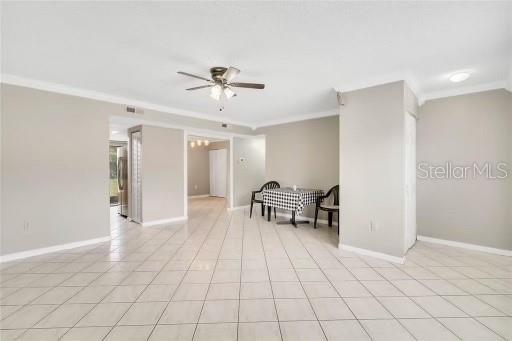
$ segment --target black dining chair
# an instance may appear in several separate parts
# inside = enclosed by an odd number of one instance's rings
[[[328,227],[332,227],[333,214],[337,212],[338,228],[338,235],[339,233],[339,185],[336,185],[329,190],[326,194],[317,198],[316,203],[315,217],[314,224],[314,228],[316,229],[318,214],[319,210],[326,211],[328,212]],[[333,196],[332,204],[324,203],[324,200],[330,197],[332,194],[332,198]]]
[[[252,218],[252,214],[253,206],[254,203],[260,203],[261,205],[261,213],[263,217],[264,215],[264,209],[263,198],[259,199],[256,198],[256,194],[263,192],[263,190],[270,189],[280,188],[280,184],[276,181],[270,181],[266,183],[257,191],[252,191],[251,201],[250,210],[250,218]],[[274,206],[274,213],[276,219],[276,209]]]

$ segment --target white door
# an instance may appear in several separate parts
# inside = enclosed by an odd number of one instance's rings
[[[416,215],[416,118],[407,112],[405,114],[405,146],[404,150],[405,154],[405,250],[406,250],[412,247],[416,241],[417,236]]]
[[[209,153],[210,162],[209,160],[210,168],[210,195],[220,197],[226,197],[227,177],[227,149],[220,149],[218,150],[211,150]]]

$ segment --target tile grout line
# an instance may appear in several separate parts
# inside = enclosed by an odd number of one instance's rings
[[[212,283],[213,278],[219,259],[221,250],[224,243],[230,226],[233,218],[233,214],[231,211],[228,215],[229,219],[228,227],[226,229],[222,243],[218,253],[217,256],[215,264],[210,281],[208,284],[208,288],[202,304],[201,310],[198,317],[198,321],[195,328],[193,336],[194,338],[197,331],[198,326],[200,323],[201,316],[209,294]],[[205,243],[208,239],[208,236],[215,227],[216,221],[212,228],[209,232],[205,239]],[[239,311],[239,301],[238,303],[238,313]],[[221,217],[223,213],[226,214],[224,213],[226,212],[221,212]]]
[[[183,282],[195,259],[200,251],[200,246],[188,265],[186,270],[184,270],[184,273],[170,299],[168,300],[166,305],[152,329],[148,335],[147,340],[150,339],[159,322],[175,295],[177,291]],[[166,264],[167,265],[173,258],[176,254],[190,239],[194,234],[201,231],[201,227],[200,226],[202,222],[206,220],[209,215],[207,214],[196,223],[195,228],[191,235],[182,242],[180,246],[173,255],[169,259]],[[204,238],[202,245],[203,245],[207,238],[207,236],[211,231],[220,214],[219,214],[212,225],[208,231],[208,234]],[[215,213],[215,205],[212,205],[208,212],[211,213]]]
[[[297,278],[304,293],[304,295],[311,309],[322,332],[326,340],[328,339],[326,334],[321,324],[317,314],[312,304],[311,303],[309,296],[307,295],[303,285],[299,277],[295,268],[294,266],[293,268],[294,272],[297,277]],[[278,237],[283,248],[287,256],[289,261],[291,262],[291,260],[287,249],[280,234],[277,230],[276,225],[275,223],[270,223],[274,231],[276,231],[277,237]],[[309,251],[303,246],[307,253],[309,254]],[[295,234],[295,231],[294,233],[293,229],[291,233]],[[293,262],[292,265],[293,267]]]
[[[176,294],[176,292],[179,288],[184,282],[185,278],[193,263],[207,239],[209,234],[210,234],[218,220],[222,215],[222,213],[220,210],[214,221],[211,225],[200,246],[192,259],[191,259],[189,264],[175,290],[173,294],[163,310],[148,336],[147,340],[149,340],[154,332],[158,324],[169,305]],[[197,224],[197,229],[184,241],[179,249],[181,249],[190,239],[196,232],[200,232],[201,228],[200,223],[204,221],[208,218],[208,215],[204,215],[206,216],[200,220]],[[215,213],[215,205],[213,205],[209,212],[211,213]],[[197,323],[195,323],[194,335],[197,328]],[[172,256],[167,263],[168,264],[172,260]],[[205,298],[206,301],[206,295]]]
[[[239,339],[240,317],[241,294],[242,288],[242,277],[243,265],[244,247],[245,225],[245,208],[241,211],[243,212],[242,229],[241,242],[240,263],[239,285],[238,302],[238,312],[237,331],[236,338]]]
[[[18,338],[22,337],[25,334],[31,329],[39,329],[33,327],[35,326],[73,298],[90,286],[88,285],[108,271],[108,269],[104,272],[100,272],[98,276],[87,285],[83,286],[62,286],[63,287],[80,287],[82,288],[63,302],[59,304],[39,304],[42,305],[55,305],[55,308],[48,312],[48,313],[38,320],[18,336]],[[83,272],[77,272],[67,278],[58,284],[32,300],[27,304],[22,307],[27,306],[32,302],[43,296],[45,294],[56,288],[61,287],[60,285],[73,277],[78,274]],[[67,327],[61,327],[64,328],[69,328],[59,339],[63,337],[71,328]],[[88,314],[95,307],[93,307],[85,314]],[[111,292],[114,289],[112,288]],[[79,258],[81,257],[76,257]]]
[[[113,289],[98,302],[94,306],[91,310],[82,316],[66,333],[62,335],[61,339],[71,330],[77,326],[80,322],[86,316],[94,309],[103,302],[103,300],[111,294],[115,289],[119,287],[124,287],[121,285],[116,285]],[[148,284],[137,296],[133,302],[126,302],[131,303],[127,310],[124,312],[113,326],[105,326],[111,329],[104,335],[104,340],[111,332],[128,311],[147,288],[150,285]],[[182,226],[176,229],[162,245],[173,237],[177,233],[184,228],[184,224]],[[128,275],[123,278],[119,283],[121,283],[132,274],[138,271],[134,270],[130,271]],[[141,244],[138,248],[134,249],[134,251],[138,250],[150,241],[152,239],[148,239],[148,240]],[[148,256],[145,260],[141,262],[141,265],[158,250],[157,249]],[[118,302],[108,302],[111,303],[120,303]]]
[[[276,321],[278,326],[281,339],[282,341],[283,339],[281,325],[279,321],[279,316],[277,310],[277,306],[275,300],[274,289],[272,285],[270,273],[270,269],[268,266],[267,255],[266,253],[262,235],[260,221],[263,220],[256,215],[255,218],[259,234],[265,261],[265,264],[267,269],[267,273],[269,280],[269,285],[271,290],[273,303],[274,303],[274,308],[276,315],[277,321]],[[245,216],[245,209],[244,211],[244,218]],[[289,259],[287,260],[291,263]],[[276,233],[274,230],[274,234]]]
[[[322,273],[325,277],[334,290],[336,291],[338,295],[347,307],[351,313],[354,317],[354,318],[362,329],[371,340],[373,340],[373,339],[354,313],[353,311],[348,304],[345,299],[340,293],[329,277],[325,274],[324,270],[317,261],[311,254],[307,248],[299,237],[297,237],[297,233],[294,231],[292,231],[297,239],[302,245],[306,250],[308,254],[318,267],[318,268]],[[348,268],[337,258],[333,256],[340,264],[342,268],[348,271]],[[323,331],[323,326],[319,323],[322,329]],[[320,244],[325,248],[322,242]],[[328,249],[327,251],[330,253]],[[324,333],[325,335],[325,330]]]
[[[389,279],[385,278],[386,281],[405,295],[404,297],[408,298],[411,301],[419,308],[424,311],[449,331],[453,335],[458,338],[458,336],[440,320],[441,317],[436,317],[431,314],[418,304],[412,297],[431,297],[436,296],[441,298],[445,300],[449,304],[453,306],[467,315],[467,317],[454,317],[457,318],[467,318],[476,319],[472,316],[450,302],[446,300],[446,299],[429,288],[428,289],[434,292],[436,295],[420,296],[410,296],[406,294],[403,290],[395,286]],[[412,333],[406,326],[401,323],[400,319],[390,312],[371,291],[369,291],[372,296],[395,318],[400,325],[404,328],[412,335]],[[418,279],[407,274],[413,280],[424,286]],[[451,282],[447,280],[447,281],[461,290],[465,292],[462,288],[460,288]],[[486,328],[499,335],[499,334],[491,330],[491,329],[484,325]],[[465,296],[474,296],[468,292],[469,295],[462,295]],[[477,323],[484,324],[477,320]],[[352,273],[348,267],[347,269],[348,271]],[[425,269],[421,265],[420,268]],[[443,317],[446,318],[451,318],[449,317]],[[363,286],[365,285],[361,283]],[[414,339],[415,338],[413,334]]]
[[[127,303],[131,303],[130,307],[127,309],[113,326],[105,326],[106,328],[110,328],[109,332],[102,338],[105,339],[117,325],[118,323],[124,316],[133,305],[144,292],[150,284],[158,275],[158,273],[148,285],[137,295],[133,302],[125,302]],[[181,230],[185,227],[185,223],[178,228],[167,238],[165,242],[161,243],[159,247],[157,248],[149,255],[144,259],[139,266],[148,260],[160,247],[166,243],[171,239]],[[116,289],[113,287],[113,290],[97,303],[95,305],[89,312],[85,314],[76,322],[74,326],[67,331],[61,338],[64,337],[67,332],[73,328],[87,315],[97,306],[102,303],[105,298]],[[150,238],[136,248],[133,249],[134,252],[139,249],[143,247],[153,238]],[[134,270],[128,272],[131,273],[125,277],[119,282],[121,283],[132,274],[138,271]],[[160,234],[164,230],[160,230],[156,235]],[[116,285],[115,287],[123,287],[123,285]],[[159,272],[160,273],[165,266],[165,264]],[[142,272],[151,272],[149,271],[139,271]],[[119,302],[109,302],[112,303],[121,303]],[[177,250],[175,250],[174,255]],[[129,284],[125,286],[130,286]],[[166,264],[168,264],[169,260]]]

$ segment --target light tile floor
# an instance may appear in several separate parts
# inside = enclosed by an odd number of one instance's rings
[[[144,228],[112,214],[112,242],[1,264],[0,293],[0,339],[5,340],[250,340],[458,340],[512,340],[512,259],[504,257],[419,242],[408,254],[403,266],[338,250],[336,232],[324,226],[314,231],[310,225],[301,225],[297,228],[266,221],[256,214],[251,220],[247,211],[227,212],[222,199],[195,199],[190,201],[188,224]]]

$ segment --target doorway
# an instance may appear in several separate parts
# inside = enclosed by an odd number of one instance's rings
[[[187,147],[186,146],[187,153],[187,199],[206,197],[216,197],[226,199],[230,199],[230,169],[231,145],[230,140],[217,137],[213,137],[197,135],[186,135]]]
[[[127,154],[128,146],[126,129],[115,125],[110,124],[109,128],[110,132],[109,137],[109,186],[110,208],[111,226],[125,220],[121,218],[126,218],[128,212],[127,208],[128,198],[128,171],[127,167],[128,165]]]

